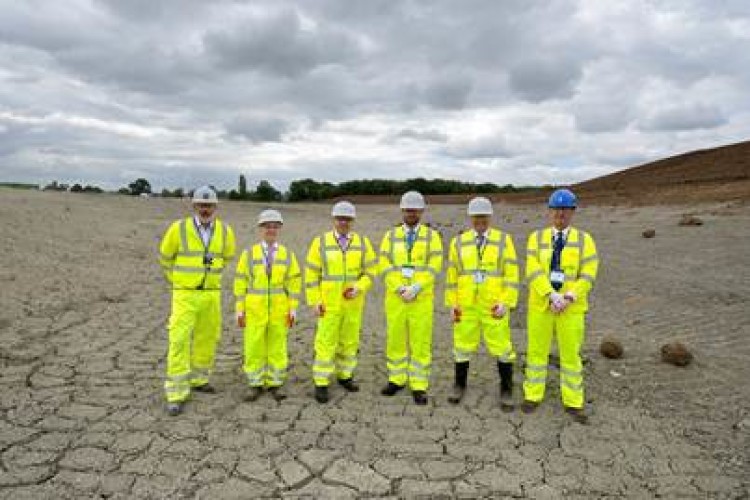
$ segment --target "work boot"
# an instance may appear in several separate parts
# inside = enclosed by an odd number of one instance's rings
[[[528,400],[526,400],[521,404],[521,409],[524,414],[529,414],[534,413],[537,409],[540,403]]]
[[[193,387],[192,390],[203,393],[211,394],[215,394],[217,391],[215,387],[209,383],[205,383],[205,384],[198,386]]]
[[[329,395],[327,386],[315,386],[315,398],[318,403],[324,404],[329,401]]]
[[[184,408],[184,402],[172,402],[167,404],[166,409],[168,415],[173,417],[179,415],[183,412]]]
[[[399,385],[389,381],[387,385],[381,390],[381,394],[385,396],[392,396],[404,389],[404,386]]]
[[[456,362],[454,366],[455,372],[455,381],[452,394],[448,399],[449,403],[454,404],[459,404],[462,400],[466,391],[469,366],[469,361],[464,362]]]
[[[514,409],[514,405],[512,396],[513,384],[513,364],[498,361],[498,369],[500,377],[500,406],[502,411],[507,412],[512,412]]]
[[[287,395],[284,390],[282,386],[276,386],[278,387],[273,387],[269,388],[269,392],[274,400],[277,402],[281,402],[287,398]]]
[[[339,379],[338,381],[339,385],[343,386],[348,392],[359,392],[360,388],[357,382],[350,378],[344,379]]]
[[[249,388],[244,397],[244,401],[249,402],[253,402],[257,400],[262,394],[263,388],[258,386],[254,386]]]
[[[572,417],[573,420],[578,423],[584,425],[588,423],[588,416],[583,408],[565,407],[565,412]]]
[[[427,396],[426,391],[420,390],[413,390],[412,393],[413,399],[415,404],[421,406],[426,405],[428,401],[428,397]]]

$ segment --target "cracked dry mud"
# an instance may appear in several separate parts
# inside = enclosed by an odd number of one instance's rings
[[[218,394],[195,394],[182,417],[170,418],[163,413],[162,391],[169,296],[160,276],[155,249],[165,227],[188,208],[182,201],[48,193],[2,192],[0,326],[0,498],[248,498],[261,496],[299,498],[442,497],[595,498],[745,498],[749,495],[750,373],[750,284],[748,280],[750,209],[744,205],[691,207],[706,223],[700,227],[678,227],[681,207],[583,208],[576,223],[595,235],[604,263],[593,303],[585,349],[587,393],[592,418],[589,426],[574,424],[561,412],[556,372],[552,370],[547,400],[535,415],[505,414],[498,409],[496,371],[484,352],[472,363],[468,396],[462,406],[451,406],[445,401],[452,383],[451,339],[448,315],[440,303],[436,305],[433,382],[428,407],[414,407],[407,393],[386,399],[378,394],[385,380],[382,288],[375,289],[367,309],[358,375],[363,391],[351,395],[333,386],[331,403],[321,407],[311,398],[313,319],[303,310],[300,323],[290,334],[289,399],[279,404],[265,396],[255,403],[242,403],[241,334],[233,325],[230,289],[225,292],[224,329],[214,379]],[[282,238],[301,256],[312,235],[328,227],[327,205],[294,205],[281,207],[287,220]],[[521,259],[527,233],[543,223],[543,212],[533,207],[497,205],[503,227],[513,232]],[[259,205],[226,202],[220,209],[245,245],[251,239]],[[394,206],[361,206],[358,228],[376,240],[399,215]],[[677,368],[660,363],[658,347],[671,339],[689,344],[697,358],[688,368]],[[463,206],[437,206],[430,215],[448,238],[464,223]],[[625,358],[608,361],[597,352],[600,339],[609,333],[624,342]],[[524,305],[513,316],[513,335],[519,354],[525,351]],[[644,227],[656,227],[658,237],[646,241],[640,236]],[[516,398],[520,398],[520,366],[517,370]]]

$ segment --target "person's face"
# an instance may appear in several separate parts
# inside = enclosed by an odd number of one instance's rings
[[[486,231],[489,227],[490,223],[490,217],[486,215],[481,215],[479,216],[472,216],[471,219],[472,226],[477,233],[482,233]]]
[[[349,233],[353,224],[353,219],[348,217],[334,217],[334,226],[336,230],[339,234],[345,235]]]
[[[571,208],[559,208],[555,209],[551,208],[549,211],[549,217],[550,223],[554,228],[558,230],[562,230],[566,228],[571,224],[575,211],[575,209]]]
[[[266,222],[260,226],[260,230],[261,238],[268,243],[272,243],[277,241],[283,224],[276,222]]]
[[[216,204],[208,203],[194,203],[194,209],[199,218],[202,224],[206,224],[212,221],[217,208]]]
[[[419,223],[423,212],[423,210],[415,209],[403,209],[402,214],[404,223],[410,226],[413,226]]]

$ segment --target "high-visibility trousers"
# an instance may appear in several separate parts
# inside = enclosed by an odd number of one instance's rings
[[[278,387],[284,384],[287,378],[288,358],[287,342],[288,330],[286,317],[274,318],[269,322],[252,322],[252,316],[248,314],[246,326],[244,330],[244,364],[243,368],[249,385],[253,387]]]
[[[410,303],[404,303],[399,296],[390,293],[385,300],[386,318],[386,353],[389,382],[402,386],[408,383],[411,390],[427,391],[429,385],[432,357],[433,313],[433,302],[431,297],[418,298]]]
[[[168,402],[183,402],[189,397],[191,388],[207,384],[214,365],[216,348],[221,334],[221,290],[174,290],[172,294],[172,307],[168,325],[169,340],[165,388],[166,397]]]
[[[461,321],[454,324],[454,362],[467,362],[471,360],[472,355],[476,354],[482,335],[490,355],[505,363],[513,363],[516,359],[516,354],[512,342],[510,328],[509,312],[501,318],[494,318],[490,310],[476,305],[462,307]]]
[[[323,317],[318,319],[314,345],[315,357],[313,368],[313,379],[315,385],[321,387],[329,385],[330,377],[335,373],[337,379],[342,380],[352,378],[357,365],[357,360],[364,307],[363,300],[344,304],[335,310],[327,310]]]
[[[525,400],[540,402],[544,396],[548,367],[548,360],[553,334],[556,334],[560,361],[560,381],[562,400],[565,407],[584,408],[584,396],[582,363],[580,352],[584,340],[585,324],[585,314],[576,312],[565,312],[559,315],[548,311],[532,311],[528,313],[528,350],[524,389]]]

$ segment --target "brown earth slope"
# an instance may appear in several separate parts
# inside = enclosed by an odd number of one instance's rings
[[[586,204],[609,204],[618,205],[691,204],[705,202],[745,202],[750,200],[750,141],[690,152],[644,164],[577,184],[572,187]],[[547,188],[532,192],[489,195],[493,200],[517,203],[541,203],[551,193]],[[475,194],[429,196],[431,204],[458,204],[467,202]],[[353,196],[346,198],[359,203],[396,203],[398,196]]]

